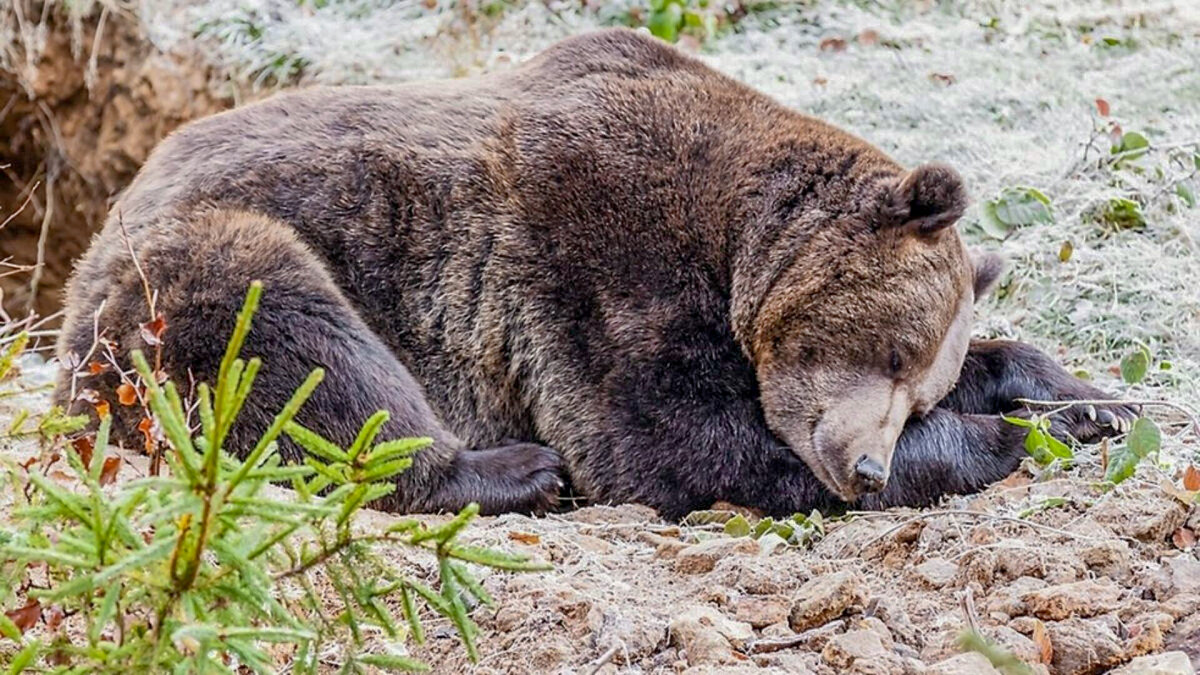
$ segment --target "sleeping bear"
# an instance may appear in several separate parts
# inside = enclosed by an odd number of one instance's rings
[[[96,326],[115,344],[118,361],[146,345],[139,325],[148,316],[142,273],[168,326],[161,338],[162,367],[177,382],[212,381],[249,284],[260,279],[266,290],[242,355],[265,361],[227,447],[244,453],[312,368],[328,373],[296,421],[344,445],[377,408],[392,414],[380,437],[428,436],[434,439],[378,507],[398,511],[452,510],[477,501],[485,513],[544,510],[554,504],[564,483],[592,502],[640,502],[673,519],[721,499],[777,515],[848,503],[864,508],[926,504],[947,493],[972,492],[1012,472],[1024,455],[1024,430],[999,416],[1022,408],[1017,399],[1107,399],[1032,347],[1014,342],[971,342],[972,305],[1000,273],[995,258],[970,255],[953,227],[967,203],[963,184],[953,169],[933,163],[906,169],[861,139],[789,109],[649,36],[626,30],[607,30],[565,40],[512,71],[471,79],[392,86],[318,88],[289,93],[189,124],[162,142],[118,201],[72,278],[59,354],[66,361],[89,350]],[[1115,402],[1110,407],[1065,410],[1054,418],[1054,433],[1088,440],[1126,428],[1136,411]],[[81,383],[113,402],[116,438],[136,444],[140,410],[115,404],[119,376],[110,370]],[[79,411],[91,406],[70,399],[69,375],[64,374],[56,396]],[[295,461],[302,450],[284,438],[280,452]]]

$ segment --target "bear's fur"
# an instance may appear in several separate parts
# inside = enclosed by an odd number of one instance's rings
[[[848,499],[869,506],[927,503],[944,493],[974,490],[1012,471],[1023,454],[1020,429],[999,419],[1020,398],[1102,397],[1031,348],[1010,342],[967,344],[972,301],[999,273],[991,258],[974,266],[952,226],[965,206],[965,191],[953,170],[932,164],[908,171],[859,138],[790,110],[656,40],[623,29],[567,39],[512,72],[465,80],[396,86],[314,89],[283,95],[190,124],[162,142],[114,209],[70,283],[61,356],[88,352],[95,322],[116,343],[119,360],[144,344],[138,326],[148,314],[140,267],[168,324],[161,343],[164,369],[177,380],[211,380],[249,282],[264,281],[263,301],[244,351],[265,361],[231,447],[245,449],[311,369],[324,366],[329,374],[297,420],[342,444],[379,407],[393,414],[382,436],[426,435],[435,438],[381,507],[399,510],[454,509],[473,499],[489,512],[547,508],[557,496],[562,462],[576,491],[595,501],[641,501],[674,518],[720,499],[785,514]],[[59,386],[61,400],[83,385],[111,399],[119,380],[112,372]],[[1078,413],[1058,420],[1063,432],[1095,436],[1105,426]],[[136,439],[137,413],[114,403],[119,438]],[[1125,420],[1131,411],[1115,405],[1100,421]],[[299,451],[285,439],[282,452],[294,460]]]

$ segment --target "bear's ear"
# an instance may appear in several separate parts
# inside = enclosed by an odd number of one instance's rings
[[[880,212],[880,229],[898,229],[908,233],[926,235],[953,225],[961,216],[967,204],[966,192],[960,177],[954,169],[942,164],[932,163],[917,167],[892,182],[882,196],[883,203]]]
[[[974,270],[974,296],[977,301],[986,295],[992,290],[1005,268],[1004,260],[998,254],[978,252],[971,256]]]

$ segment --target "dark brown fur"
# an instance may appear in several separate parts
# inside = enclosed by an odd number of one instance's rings
[[[288,94],[190,124],[162,143],[117,205],[72,279],[61,353],[87,351],[95,313],[124,356],[142,344],[137,328],[148,310],[118,224],[122,222],[168,323],[163,350],[166,368],[175,378],[211,380],[248,283],[263,279],[265,296],[245,351],[266,362],[234,444],[249,442],[314,366],[330,372],[299,420],[344,444],[371,411],[383,407],[394,413],[385,436],[428,435],[436,438],[384,507],[407,510],[454,508],[475,499],[488,511],[542,509],[558,494],[560,452],[576,489],[594,500],[647,502],[673,517],[721,498],[783,514],[836,501],[764,417],[759,385],[773,364],[796,364],[776,392],[795,392],[801,418],[832,395],[805,373],[886,363],[897,354],[919,374],[937,350],[960,300],[978,279],[952,227],[966,200],[956,174],[936,165],[908,172],[864,141],[786,108],[646,36],[609,30],[561,42],[515,72],[471,80],[387,87],[316,89]],[[993,414],[1012,407],[1013,394],[1070,395],[1074,381],[1040,356],[1022,358],[1040,367],[1014,389],[1012,376],[981,364],[958,396],[909,426],[899,441],[888,489],[871,503],[925,503],[946,491],[975,489],[1014,468],[1021,440]],[[117,380],[109,373],[85,383],[110,398]],[[986,285],[997,271],[987,262],[978,276]],[[120,419],[127,441],[135,418]]]

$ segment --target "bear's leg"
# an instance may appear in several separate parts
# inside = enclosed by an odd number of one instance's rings
[[[938,406],[961,413],[982,414],[1004,414],[1025,409],[1018,399],[1050,401],[1087,400],[1112,400],[1112,396],[1069,373],[1049,356],[1031,345],[1013,341],[991,340],[972,342],[956,387]],[[1058,429],[1081,441],[1093,441],[1126,430],[1138,414],[1137,407],[1115,401],[1108,405],[1084,405],[1074,406],[1055,414]],[[1033,412],[1051,410],[1044,407],[1033,407]]]
[[[896,444],[889,478],[883,492],[861,498],[856,506],[867,509],[877,509],[895,506],[924,506],[933,503],[945,494],[968,494],[976,492],[1012,473],[1027,454],[1024,448],[1025,428],[1009,423],[998,415],[960,414],[944,408],[936,408],[924,417],[910,420]]]
[[[556,501],[560,483],[560,458],[553,450],[530,443],[472,451],[439,423],[412,376],[362,320],[330,278],[320,261],[282,224],[265,217],[241,213],[220,212],[166,228],[140,228],[134,244],[149,287],[157,293],[157,309],[167,323],[160,342],[163,367],[184,394],[192,382],[214,382],[223,353],[250,282],[261,279],[265,289],[242,352],[243,358],[260,357],[263,363],[244,408],[226,443],[232,452],[246,453],[310,371],[321,366],[327,373],[295,420],[343,446],[351,443],[366,418],[381,408],[392,413],[378,439],[430,436],[434,444],[416,453],[413,466],[397,477],[397,490],[376,505],[391,510],[416,511],[456,510],[474,500],[487,513],[542,510]],[[116,361],[129,369],[129,350],[140,347],[153,360],[155,348],[145,344],[138,329],[149,313],[142,282],[120,238],[108,228],[72,282],[71,309],[60,342],[60,354],[86,354],[93,340],[93,313],[104,303],[97,322],[108,338],[117,340]],[[140,407],[119,405],[114,393],[121,380],[111,371],[72,382],[64,375],[56,397],[81,412],[92,409],[84,400],[69,401],[72,391],[90,388],[109,401],[115,417],[114,437],[127,445],[140,445]],[[280,451],[289,462],[300,459],[303,451],[285,436],[280,438]]]

